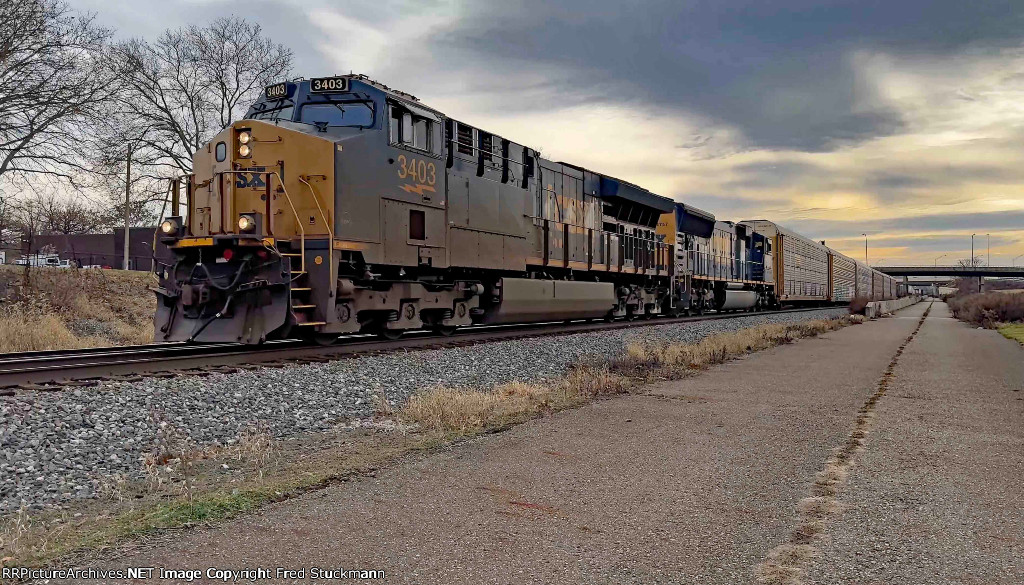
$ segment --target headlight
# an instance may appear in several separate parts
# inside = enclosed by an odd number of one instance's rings
[[[251,139],[251,136],[249,132],[241,132],[238,137],[239,143],[245,145],[249,143]]]
[[[243,215],[239,217],[237,224],[240,231],[244,232],[248,232],[254,229],[256,225],[255,220],[251,216]]]
[[[246,158],[250,156],[251,152],[251,148],[245,144],[239,146],[238,152],[241,157]]]
[[[177,223],[174,221],[169,219],[162,222],[160,226],[161,231],[165,234],[170,235],[177,231]]]

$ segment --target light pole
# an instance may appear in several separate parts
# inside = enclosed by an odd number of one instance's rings
[[[940,259],[946,256],[948,254],[943,254],[935,258],[935,261],[934,266],[938,267],[937,266],[937,262],[939,258]]]
[[[868,264],[868,244],[867,235],[866,233],[862,233],[862,237],[863,235],[865,239],[865,264]]]
[[[1016,260],[1022,256],[1024,256],[1024,254],[1020,254],[1022,255],[1015,256],[1011,262],[1011,266],[1016,266]]]
[[[990,241],[990,234],[986,234],[987,238],[987,265],[991,267],[991,262]]]
[[[974,239],[976,235],[977,234],[972,234],[971,237],[971,252],[970,267],[974,267],[975,265],[974,248]]]

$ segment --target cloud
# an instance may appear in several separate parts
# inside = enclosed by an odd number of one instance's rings
[[[905,126],[901,113],[879,95],[873,81],[859,74],[863,68],[849,56],[864,49],[896,54],[926,54],[939,60],[968,46],[1001,47],[1019,42],[1022,5],[1007,1],[968,6],[952,0],[907,2],[792,0],[784,3],[749,0],[706,2],[656,0],[639,5],[615,0],[553,3],[533,0],[516,3],[475,3],[462,22],[437,42],[473,55],[487,55],[494,68],[520,61],[559,66],[561,74],[550,101],[530,103],[535,107],[549,107],[587,87],[587,98],[675,109],[705,118],[709,124],[736,127],[751,148],[825,151],[852,142],[898,133]]]
[[[729,219],[768,217],[818,239],[842,242],[856,252],[859,234],[868,230],[882,255],[920,261],[942,246],[981,230],[1004,234],[999,246],[1024,248],[1020,230],[1024,198],[1024,3],[1014,0],[965,3],[960,0],[779,0],[719,0],[579,1],[390,0],[335,2],[328,0],[258,0],[244,15],[260,22],[271,37],[295,50],[298,75],[362,72],[417,96],[449,115],[544,151],[545,155],[618,176]],[[223,0],[172,3],[76,1],[125,33],[154,37],[163,27],[197,23],[237,11],[237,5]]]

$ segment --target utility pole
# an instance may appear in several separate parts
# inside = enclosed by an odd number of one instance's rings
[[[132,146],[129,141],[127,150],[126,167],[126,190],[125,188],[124,233],[123,270],[129,270],[130,227],[130,199],[131,177]]]
[[[986,234],[987,238],[987,265],[991,267],[991,262],[990,241],[990,234]]]
[[[863,235],[865,239],[865,264],[868,264],[868,244],[867,235],[866,233],[862,233],[862,237]]]

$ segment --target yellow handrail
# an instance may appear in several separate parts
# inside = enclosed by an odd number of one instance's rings
[[[334,277],[334,265],[333,258],[334,238],[330,220],[325,213],[320,203],[316,193],[311,184],[301,175],[297,178],[309,188],[312,197],[324,221],[324,223],[329,235],[329,260],[330,264],[329,271],[329,283],[333,283]]]
[[[300,268],[301,272],[306,273],[305,262],[305,235],[302,223],[299,217],[282,178],[276,171],[267,171],[268,178],[271,175],[277,177],[290,208],[291,208],[296,225],[300,232],[300,251],[301,257]],[[268,180],[268,187],[270,186],[270,181]],[[271,220],[268,217],[268,222]]]

